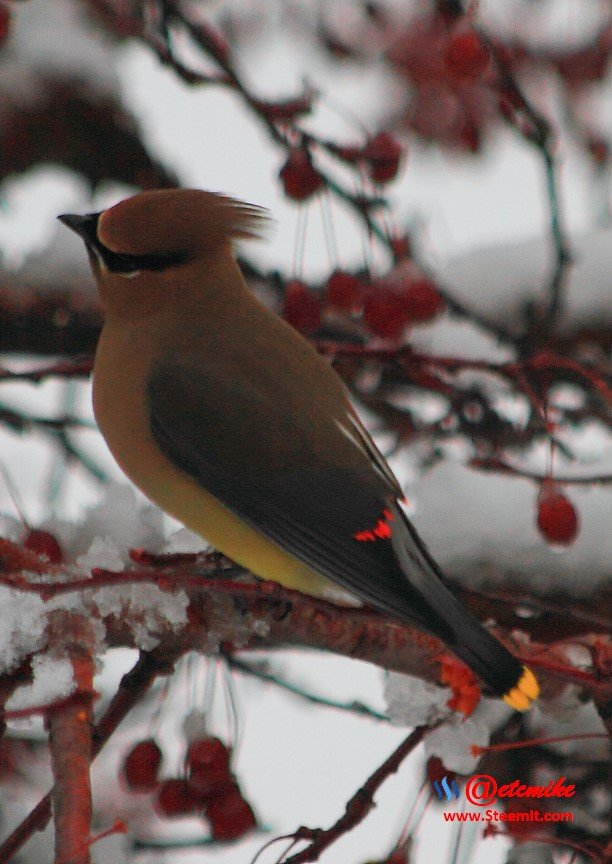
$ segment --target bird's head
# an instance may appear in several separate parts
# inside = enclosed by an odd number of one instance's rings
[[[123,201],[104,211],[82,215],[62,214],[57,218],[82,237],[87,246],[96,276],[114,275],[126,277],[163,272],[186,264],[203,255],[230,250],[233,239],[259,236],[267,218],[265,210],[215,193],[192,189],[163,189],[143,192]]]

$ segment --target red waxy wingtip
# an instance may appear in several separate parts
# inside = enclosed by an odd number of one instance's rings
[[[389,539],[392,534],[392,530],[388,522],[394,519],[393,513],[386,508],[383,511],[383,518],[379,519],[372,528],[356,532],[353,536],[358,542],[370,542],[379,539]]]

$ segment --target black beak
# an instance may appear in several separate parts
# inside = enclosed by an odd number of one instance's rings
[[[76,233],[89,245],[93,245],[97,244],[97,225],[100,213],[91,213],[86,215],[72,214],[62,214],[57,217],[60,221]]]

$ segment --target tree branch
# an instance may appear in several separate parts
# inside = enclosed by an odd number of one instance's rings
[[[174,664],[180,655],[180,651],[173,655],[165,648],[163,652],[155,651],[142,654],[132,670],[124,675],[116,693],[103,716],[94,727],[91,738],[91,759],[95,758],[102,749],[111,735],[131,710],[142,698],[158,675],[168,675],[174,670]],[[52,793],[48,793],[22,822],[0,846],[0,861],[9,862],[28,840],[34,832],[44,830],[51,817],[51,807]]]
[[[89,839],[92,814],[92,802],[90,776],[92,709],[94,664],[92,652],[93,640],[88,620],[72,613],[59,610],[50,616],[50,650],[54,653],[64,653],[71,657],[78,695],[66,701],[62,707],[50,712],[48,716],[49,744],[54,781],[52,796],[55,827],[55,860],[61,864],[90,864]]]

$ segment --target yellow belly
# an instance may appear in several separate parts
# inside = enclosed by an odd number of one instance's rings
[[[154,477],[146,471],[135,470],[128,473],[130,477],[151,500],[190,529],[204,538],[218,550],[262,578],[275,581],[308,594],[321,595],[329,582],[275,544],[243,522],[209,493],[199,486],[184,473],[170,465],[159,467]]]

